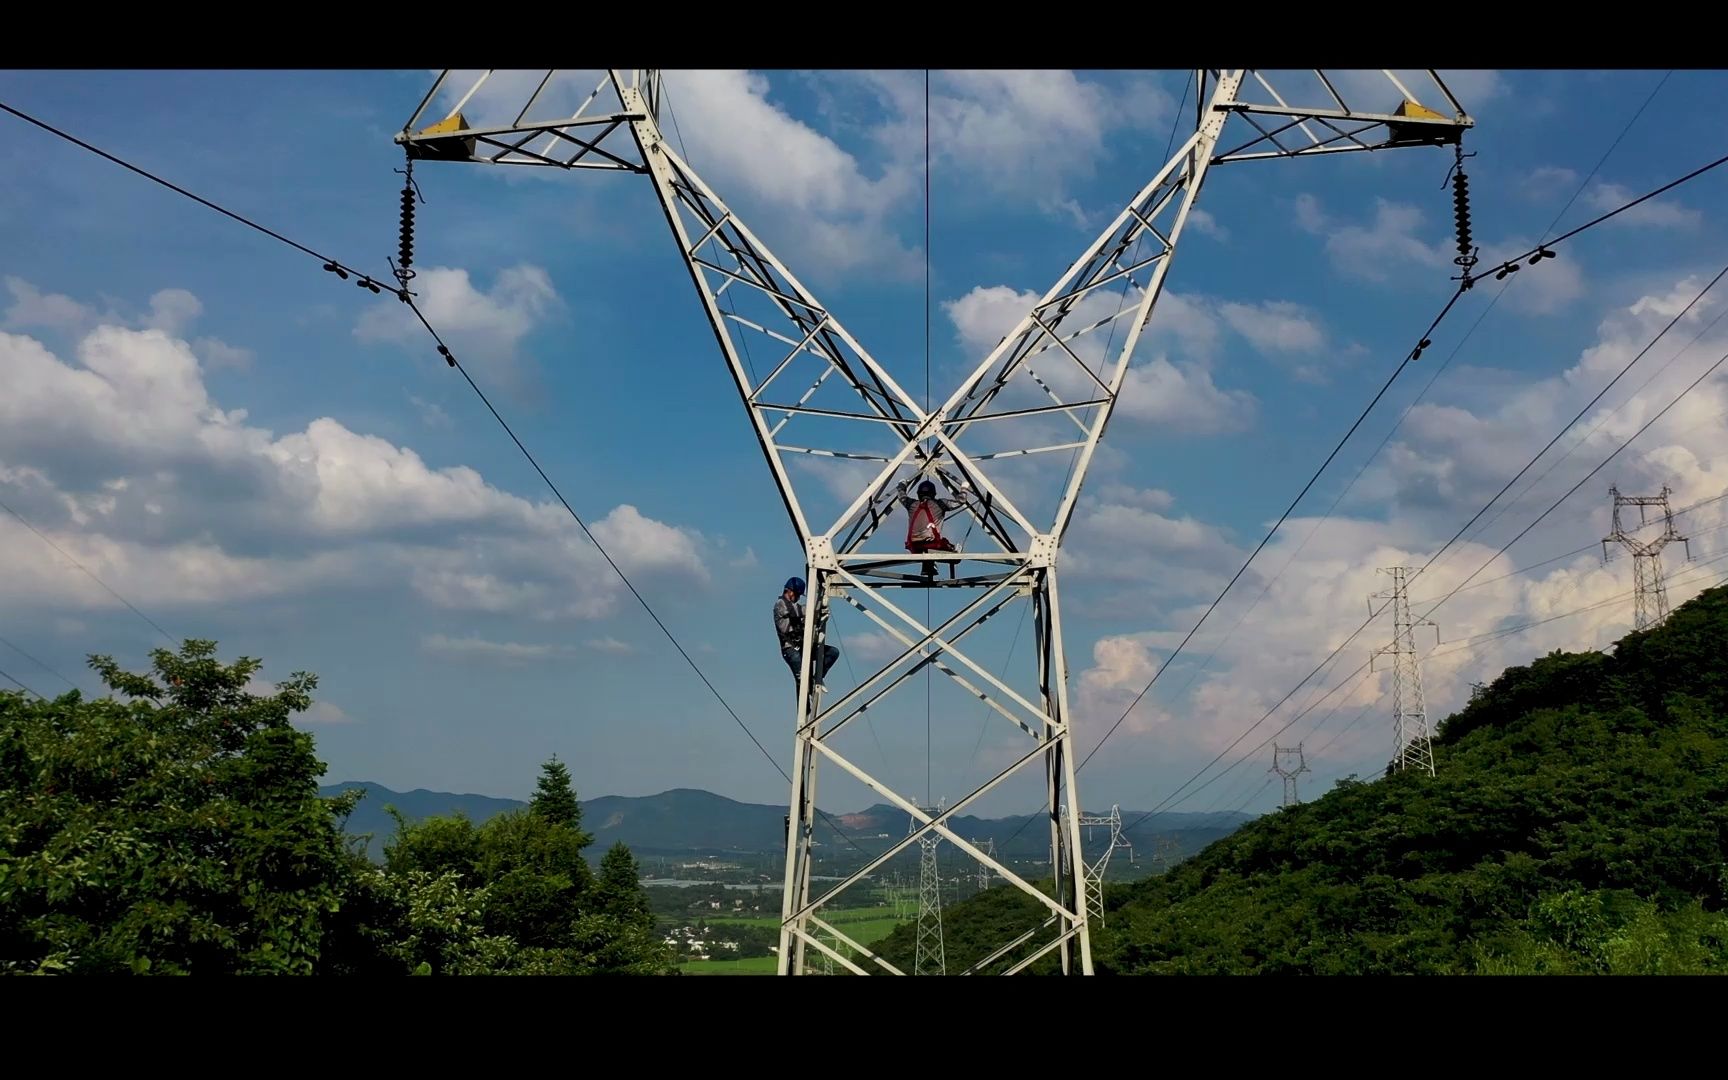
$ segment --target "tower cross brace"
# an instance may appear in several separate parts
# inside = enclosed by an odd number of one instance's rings
[[[1674,523],[1674,515],[1668,500],[1672,490],[1665,485],[1658,496],[1624,496],[1612,485],[1610,491],[1613,502],[1612,532],[1602,541],[1606,563],[1609,543],[1618,544],[1632,553],[1634,566],[1634,629],[1645,630],[1661,624],[1667,618],[1668,606],[1661,557],[1662,550],[1669,544],[1677,541],[1683,544],[1690,560],[1689,538],[1680,534]],[[1647,540],[1639,541],[1634,534],[1649,523],[1651,508],[1659,509],[1663,529],[1661,533]],[[1621,511],[1625,507],[1638,507],[1640,523],[1629,531],[1622,522]]]
[[[482,71],[440,120],[422,126],[422,117],[451,77],[444,71],[396,137],[410,158],[633,174],[649,178],[805,557],[808,601],[798,669],[779,972],[802,975],[810,948],[857,974],[905,972],[823,920],[821,911],[910,845],[945,841],[1039,903],[1044,920],[967,969],[1014,974],[1055,952],[1064,973],[1093,973],[1088,920],[1092,905],[1076,817],[1059,812],[1064,802],[1079,806],[1057,571],[1059,547],[1208,170],[1225,163],[1456,144],[1473,123],[1437,73],[1429,70],[1431,108],[1395,73],[1271,73],[1242,69],[1194,70],[1194,127],[1153,177],[946,399],[921,406],[703,180],[659,128],[664,82],[656,70],[594,72],[593,91],[565,108],[549,71],[518,110],[513,99],[494,121],[471,122],[463,110],[493,107],[480,92],[496,72]],[[837,748],[834,737],[914,676],[931,670],[951,680],[1027,740],[1024,751],[975,789],[934,814]],[[835,885],[814,893],[811,852],[819,764],[837,768],[913,818],[912,832]],[[954,831],[948,822],[1011,777],[1041,771],[1056,887],[1043,889]],[[903,650],[851,690],[827,700],[816,692],[811,668],[832,602],[848,604]],[[907,485],[922,478],[943,487],[979,537],[964,550],[896,551],[880,542],[879,532]],[[972,656],[967,635],[1016,600],[1032,614],[1037,690],[1023,694]],[[1048,506],[1003,481],[999,463],[1068,452],[1073,463]],[[823,509],[823,486],[795,482],[795,473],[824,463],[863,464],[850,501]],[[891,597],[907,588],[958,590],[965,601],[946,619],[920,619]],[[946,564],[950,578],[937,580],[934,565]],[[1358,94],[1362,75],[1377,89]]]

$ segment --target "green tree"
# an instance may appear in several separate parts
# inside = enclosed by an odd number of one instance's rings
[[[572,925],[593,885],[593,876],[583,851],[591,839],[579,830],[555,824],[528,809],[503,813],[487,821],[478,832],[479,847],[474,879],[490,888],[484,916],[489,930],[511,936],[527,947],[566,948],[571,944]]]
[[[641,885],[638,865],[628,847],[621,842],[616,842],[602,859],[596,899],[599,912],[610,916],[626,924],[652,926],[653,918],[651,907],[645,888]]]
[[[416,870],[438,875],[448,872],[456,873],[462,882],[473,884],[480,856],[480,834],[470,819],[460,809],[448,817],[434,817],[412,824],[392,805],[384,808],[396,823],[396,831],[383,848],[386,869],[394,875]]]
[[[541,817],[553,824],[581,830],[581,810],[567,766],[554,756],[543,767],[536,791],[531,799],[530,809]]]
[[[0,970],[19,972],[122,973],[315,973],[328,925],[341,907],[353,866],[335,820],[342,807],[319,799],[316,783],[324,767],[314,756],[312,737],[292,727],[290,717],[310,706],[316,677],[299,672],[264,696],[246,689],[262,662],[245,657],[225,666],[211,641],[187,640],[178,652],[154,650],[151,674],[125,673],[109,656],[90,657],[106,687],[129,700],[85,700],[76,690],[49,702],[0,692]]]
[[[583,853],[593,837],[579,828],[579,810],[566,768],[554,759],[543,766],[538,790],[528,808],[497,815],[477,827],[460,814],[411,823],[395,812],[396,833],[385,849],[385,872],[393,882],[386,892],[403,927],[402,963],[427,973],[656,974],[674,970],[670,951],[660,942],[634,857],[622,844],[607,853],[598,882]]]

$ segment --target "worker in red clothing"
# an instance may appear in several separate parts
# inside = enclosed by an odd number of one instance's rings
[[[899,500],[906,509],[909,517],[905,546],[908,551],[915,554],[923,554],[931,551],[956,552],[955,544],[942,534],[941,526],[946,516],[966,505],[964,500],[938,499],[935,485],[929,478],[918,483],[916,500],[905,493],[911,481],[909,477],[898,486]],[[927,580],[935,577],[935,560],[923,562],[923,575]],[[955,563],[948,562],[950,580],[955,576]]]

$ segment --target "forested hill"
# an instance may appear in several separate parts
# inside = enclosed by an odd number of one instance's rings
[[[1107,889],[1107,925],[1094,932],[1095,958],[1103,973],[1687,973],[1728,971],[1728,587],[1710,590],[1675,611],[1661,628],[1624,637],[1611,653],[1554,654],[1506,671],[1436,732],[1436,776],[1408,773],[1345,784],[1312,803],[1274,812],[1237,830],[1162,877]],[[1003,938],[985,931],[1028,905],[1004,888],[945,913],[948,969],[957,972]]]
[[[644,797],[603,796],[581,802],[584,827],[594,834],[598,853],[621,841],[640,855],[774,853],[783,848],[785,805],[743,803],[701,789],[676,789]],[[479,825],[501,813],[527,805],[518,800],[417,789],[401,793],[371,782],[356,781],[323,786],[319,793],[328,797],[356,787],[366,792],[345,825],[352,835],[369,837],[367,852],[378,859],[396,826],[385,808],[391,805],[412,823],[432,816],[461,813]],[[1159,841],[1174,842],[1178,852],[1195,850],[1228,833],[1249,818],[1237,813],[1172,813],[1148,817],[1128,838],[1147,854],[1155,853]],[[853,813],[830,813],[820,822],[816,836],[823,843],[840,844],[835,827],[855,838],[903,837],[908,824],[906,813],[883,804]],[[954,819],[955,827],[974,839],[991,839],[1011,854],[1043,853],[1046,841],[1024,816],[991,819],[963,816]],[[1123,811],[1125,821],[1143,816]]]

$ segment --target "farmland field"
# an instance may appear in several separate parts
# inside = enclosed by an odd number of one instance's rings
[[[887,936],[900,921],[894,916],[886,913],[879,907],[839,909],[828,912],[826,920],[848,936],[864,944],[870,944]],[[777,967],[775,956],[725,960],[695,960],[679,964],[679,972],[690,975],[773,975]],[[717,917],[704,920],[711,926],[750,926],[770,930],[778,929],[779,919],[773,916]],[[836,973],[848,973],[842,969]]]

